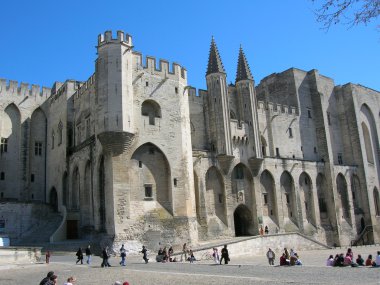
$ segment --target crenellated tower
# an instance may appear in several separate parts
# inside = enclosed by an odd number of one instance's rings
[[[248,135],[251,153],[249,153],[251,167],[255,168],[257,167],[256,163],[262,159],[262,153],[260,145],[260,136],[259,132],[257,108],[257,103],[255,91],[255,83],[242,47],[240,47],[239,52],[237,68],[236,80],[236,84],[238,107],[238,117],[240,124],[245,123],[248,127]]]
[[[232,159],[232,154],[231,133],[229,119],[229,110],[228,93],[226,81],[226,75],[214,38],[212,38],[206,75],[206,79],[208,92],[208,98],[207,102],[208,110],[207,114],[209,126],[209,138],[211,145],[211,150],[218,155],[219,161],[223,164]]]
[[[98,35],[98,47],[97,45],[98,58],[96,62],[96,75],[97,89],[96,99],[98,110],[97,120],[99,138],[104,148],[115,153],[120,153],[127,148],[134,136],[133,105],[132,66],[132,37],[121,31],[117,31],[117,37],[113,39],[111,31],[107,31],[103,34]]]

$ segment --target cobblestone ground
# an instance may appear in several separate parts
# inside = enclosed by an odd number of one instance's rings
[[[250,256],[234,257],[231,252],[231,263],[227,265],[213,265],[213,261],[207,260],[198,261],[193,264],[185,263],[160,263],[152,262],[144,264],[141,257],[127,256],[127,266],[120,267],[118,258],[111,258],[111,268],[100,268],[101,258],[93,257],[92,265],[75,265],[75,254],[69,255],[53,255],[50,264],[40,264],[11,266],[0,266],[0,284],[14,285],[23,284],[38,284],[50,269],[55,272],[58,277],[58,284],[63,284],[66,278],[70,276],[76,276],[78,285],[103,284],[113,284],[114,280],[127,281],[132,285],[145,284],[149,285],[182,284],[196,285],[209,284],[216,284],[220,285],[227,284],[283,284],[287,283],[298,284],[366,284],[380,284],[380,268],[369,268],[365,267],[353,268],[349,267],[341,268],[331,268],[324,265],[329,254],[347,252],[345,248],[329,250],[308,251],[299,253],[304,264],[303,266],[284,267],[274,266],[269,266],[265,256]],[[367,247],[353,248],[354,255],[361,254],[365,260],[369,254],[374,255],[380,247]],[[279,251],[276,255],[276,263],[278,264]]]

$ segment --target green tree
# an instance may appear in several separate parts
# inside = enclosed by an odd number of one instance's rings
[[[375,21],[378,17],[380,13],[380,0],[310,0],[315,4],[319,6],[314,10],[315,14],[316,14],[317,22],[322,23],[324,29],[328,30],[331,26],[340,23],[348,26],[349,28],[358,25],[362,24],[366,25],[372,21]]]

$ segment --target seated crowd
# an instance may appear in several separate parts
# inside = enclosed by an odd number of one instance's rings
[[[302,265],[302,263],[300,259],[298,254],[292,249],[290,251],[290,253],[289,253],[287,248],[284,248],[284,251],[280,258],[280,266],[289,265],[293,266],[296,265]]]
[[[378,251],[375,260],[373,260],[371,253],[366,260],[365,262],[360,253],[355,260],[353,252],[351,248],[348,248],[348,249],[345,255],[342,253],[334,255],[336,256],[330,255],[327,260],[326,263],[327,266],[336,266],[340,267],[349,266],[354,267],[363,266],[367,266],[380,267],[380,251]]]

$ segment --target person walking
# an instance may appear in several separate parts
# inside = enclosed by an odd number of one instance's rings
[[[266,255],[268,259],[269,265],[274,265],[275,254],[271,249],[270,247],[269,250],[268,250]]]
[[[230,260],[228,251],[227,246],[228,245],[224,245],[223,250],[222,248],[221,253],[220,264],[222,264],[222,260],[224,259],[224,264],[228,264],[228,263]]]
[[[184,242],[181,256],[181,263],[183,260],[183,256],[185,257],[185,261],[187,261],[187,253],[188,251],[186,242],[185,244]]]
[[[80,261],[82,265],[83,263],[83,253],[81,248],[79,248],[76,254],[77,258],[76,264],[78,264],[79,260]]]
[[[119,264],[122,266],[126,266],[126,251],[124,247],[124,245],[123,243],[120,249],[121,262],[120,260]]]
[[[46,251],[45,257],[46,261],[46,264],[49,264],[50,263],[50,259],[51,255],[50,251]]]
[[[264,230],[262,225],[261,224],[259,231],[259,233],[262,237],[264,234]]]
[[[103,247],[102,256],[102,262],[101,267],[111,267],[111,266],[108,261],[109,256],[108,251],[108,247],[104,248]]]
[[[143,253],[143,259],[145,262],[145,264],[147,264],[149,259],[147,257],[147,250],[145,246],[142,246],[142,250],[141,253]]]
[[[213,249],[213,256],[215,264],[219,264],[220,260],[219,259],[219,255],[218,250],[215,246]]]
[[[266,224],[265,228],[264,232],[265,230],[265,235],[268,235],[269,233],[269,229],[267,225]]]
[[[90,245],[88,245],[88,246],[85,251],[85,252],[87,259],[86,263],[89,265],[90,265],[91,261],[91,257],[92,253],[90,247]]]

